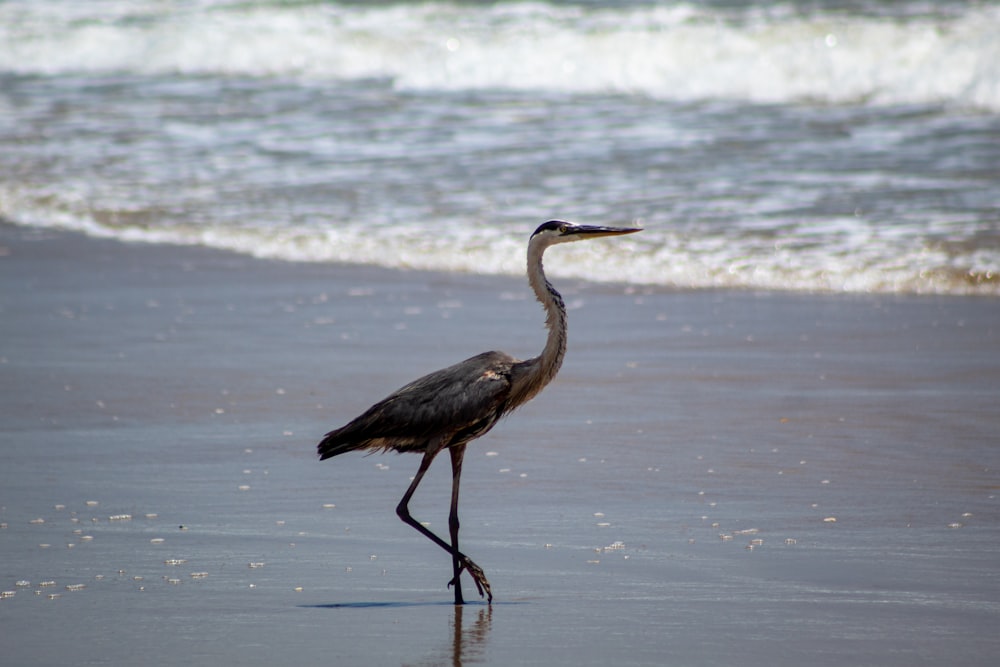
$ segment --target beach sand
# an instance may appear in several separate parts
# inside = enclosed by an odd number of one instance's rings
[[[470,446],[463,475],[462,548],[485,569],[495,593],[492,607],[479,602],[467,578],[465,608],[451,605],[449,556],[395,518],[394,508],[420,461],[413,455],[347,455],[319,463],[315,443],[390,391],[426,372],[491,348],[531,357],[543,344],[542,312],[522,279],[265,261],[206,249],[129,244],[0,225],[0,620],[3,664],[312,665],[994,665],[1000,646],[1000,302],[982,298],[687,291],[583,283],[551,276],[570,307],[570,348],[561,374],[545,392]],[[415,517],[445,533],[450,476],[446,458],[436,462],[411,505]]]

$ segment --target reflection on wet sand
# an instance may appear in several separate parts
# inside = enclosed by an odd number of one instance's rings
[[[420,661],[415,665],[450,665],[454,667],[477,664],[486,661],[486,643],[491,628],[492,614],[492,606],[486,606],[475,609],[468,608],[469,618],[464,618],[468,605],[454,605],[454,618],[451,624],[451,632],[445,647],[434,653],[433,657]]]

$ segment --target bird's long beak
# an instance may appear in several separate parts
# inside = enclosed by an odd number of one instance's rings
[[[589,225],[578,225],[568,230],[567,235],[572,236],[577,236],[581,239],[599,238],[600,237],[629,234],[642,231],[642,228],[620,227],[595,226]]]

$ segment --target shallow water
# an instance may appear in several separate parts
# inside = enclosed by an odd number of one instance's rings
[[[563,276],[684,287],[739,287],[891,293],[998,294],[1000,254],[995,165],[1000,162],[996,8],[982,3],[879,2],[754,4],[653,2],[465,3],[201,2],[178,5],[149,2],[79,4],[4,2],[0,15],[0,217],[23,225],[64,227],[122,239],[202,244],[297,261],[351,261],[400,268],[519,274],[522,239],[549,217],[611,223],[642,222],[647,232],[628,241],[629,253],[577,248],[552,265]]]

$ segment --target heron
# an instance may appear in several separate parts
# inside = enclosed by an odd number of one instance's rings
[[[557,244],[639,232],[641,228],[585,225],[559,220],[550,220],[540,225],[530,237],[527,249],[527,276],[529,284],[546,315],[547,338],[543,351],[537,356],[523,361],[501,351],[485,352],[443,369],[428,374],[404,386],[375,404],[347,424],[326,434],[317,447],[320,459],[324,460],[350,451],[423,453],[416,473],[396,508],[397,517],[451,554],[453,577],[447,586],[453,587],[456,606],[464,604],[460,576],[464,571],[471,576],[480,596],[492,602],[492,590],[483,570],[459,549],[459,527],[458,506],[461,470],[467,443],[489,432],[501,418],[537,395],[558,374],[567,348],[567,315],[562,297],[545,276],[542,259],[546,249]],[[450,544],[411,516],[408,504],[435,457],[445,450],[449,451],[452,471],[451,503],[448,523]]]

